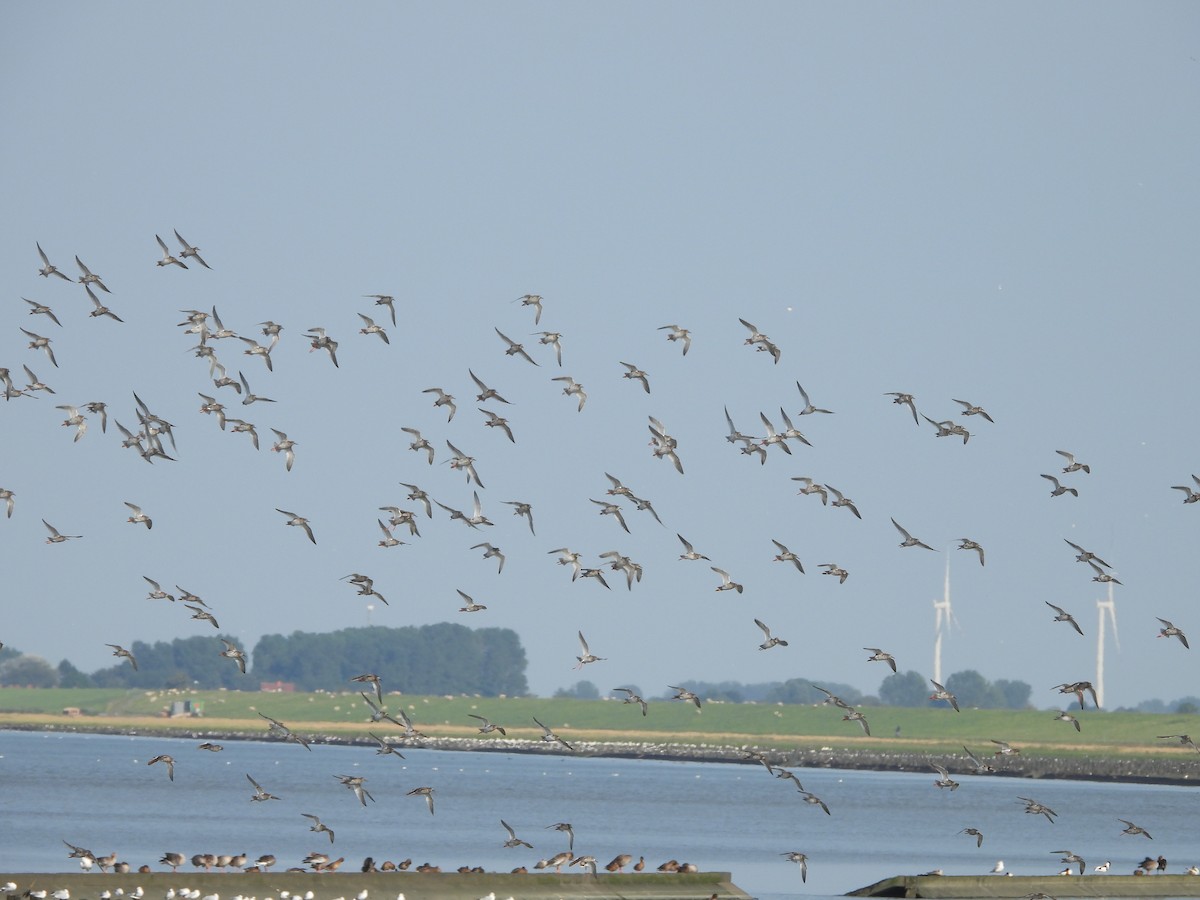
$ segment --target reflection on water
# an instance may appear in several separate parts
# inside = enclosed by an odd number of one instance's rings
[[[956,792],[935,788],[936,773],[878,773],[821,769],[796,770],[805,787],[828,803],[831,815],[803,802],[791,782],[771,777],[762,766],[405,749],[405,760],[357,747],[226,742],[220,754],[197,750],[198,741],[0,731],[0,870],[73,871],[63,840],[158,869],[163,852],[276,854],[282,868],[298,864],[309,851],[331,849],[325,834],[312,834],[302,813],[315,813],[337,833],[336,854],[346,856],[345,869],[357,870],[363,858],[428,861],[450,870],[464,864],[505,872],[567,848],[565,834],[546,827],[566,821],[574,826],[576,851],[593,855],[603,863],[622,852],[645,856],[648,870],[671,858],[695,863],[703,870],[730,871],[736,884],[757,897],[834,896],[892,875],[943,869],[946,874],[987,874],[999,858],[1016,874],[1053,874],[1064,868],[1052,850],[1071,849],[1093,866],[1109,859],[1114,873],[1128,874],[1151,848],[1177,872],[1200,861],[1194,838],[1196,793],[1189,787],[1042,781],[964,776]],[[336,775],[360,775],[376,801],[363,807]],[[1034,798],[1059,813],[1056,823],[1025,813],[1019,796]],[[535,849],[505,849],[502,817]],[[146,762],[162,752],[176,757],[176,781]],[[794,849],[809,855],[809,880],[802,886],[798,867],[781,855]],[[1133,820],[1154,834],[1154,841],[1122,834],[1118,818]],[[252,803],[248,773],[281,800]],[[436,814],[431,816],[423,798],[405,793],[425,784],[435,788]],[[968,826],[984,832],[983,847],[960,831]]]

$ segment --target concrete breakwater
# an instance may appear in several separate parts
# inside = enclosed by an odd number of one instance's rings
[[[486,897],[538,900],[557,898],[645,900],[695,900],[700,897],[715,897],[719,900],[747,900],[751,896],[733,884],[728,872],[669,874],[608,874],[414,873],[359,873],[309,874],[301,872],[253,873],[182,872],[175,873],[71,874],[24,873],[0,874],[0,881],[11,881],[17,887],[6,896],[18,900],[27,892],[68,890],[71,900],[96,900],[105,890],[115,896],[120,888],[126,897],[143,896],[157,900],[171,890],[199,892],[196,896],[232,900],[236,896],[261,900],[289,896],[297,900],[344,900],[364,896],[374,900],[476,900]]]
[[[931,761],[944,766],[953,774],[972,775],[977,769],[964,754],[896,752],[870,747],[859,748],[801,747],[788,750],[745,744],[609,741],[579,741],[572,741],[575,755],[600,757],[753,764],[761,764],[756,755],[773,765],[791,768],[832,768],[880,771],[930,772]],[[1032,754],[995,758],[993,776],[1038,779],[1057,779],[1172,784],[1200,784],[1200,755],[1171,754],[1126,756],[1100,755],[1057,756]],[[437,737],[395,744],[399,747],[495,753],[567,754],[560,745],[534,740],[499,738]],[[152,734],[203,741],[276,741],[281,739],[260,731],[183,727],[154,729]],[[112,727],[90,720],[85,727],[76,722],[52,725],[7,725],[9,729],[135,735],[150,733],[127,727]],[[375,747],[373,739],[316,733],[304,735],[312,743]]]

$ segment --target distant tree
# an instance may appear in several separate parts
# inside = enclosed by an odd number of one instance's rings
[[[878,695],[883,705],[895,707],[920,707],[926,705],[931,686],[921,674],[910,669],[902,674],[898,673],[887,676],[882,682],[878,691]]]
[[[1167,712],[1167,706],[1161,699],[1155,698],[1150,698],[1140,702],[1134,707],[1134,711],[1146,713],[1162,713]]]
[[[1190,697],[1179,700],[1176,704],[1173,711],[1178,714],[1193,715],[1200,713],[1200,702],[1199,698]]]
[[[824,703],[828,698],[827,694],[817,689],[811,679],[803,678],[794,678],[775,686],[765,697],[766,702],[805,705],[814,705]],[[850,705],[858,705],[862,699],[862,693],[852,686],[835,682],[828,682],[822,679],[818,682],[822,687],[841,698]]]
[[[258,686],[247,676],[241,674],[235,661],[223,658],[221,652],[224,646],[217,635],[174,639],[170,642],[157,642],[150,644],[136,640],[128,647],[138,661],[137,671],[125,660],[115,665],[92,673],[91,682],[98,687],[128,687],[150,689],[195,686],[206,689],[245,689]],[[233,636],[222,635],[228,640],[241,646]]]
[[[956,695],[959,708],[995,708],[1003,705],[1002,699],[994,689],[991,683],[976,670],[965,670],[950,675],[945,682],[946,689]]]
[[[303,690],[346,690],[352,677],[372,671],[383,676],[383,689],[422,694],[465,694],[521,696],[529,693],[525,674],[526,658],[518,637],[511,629],[491,628],[472,629],[460,624],[444,622],[423,626],[349,628],[329,633],[294,632],[289,636],[267,635],[260,639],[253,652],[255,681],[290,681]]]
[[[91,681],[87,675],[75,667],[70,661],[63,659],[57,668],[60,688],[82,688],[91,687]]]
[[[1004,708],[1015,709],[1024,709],[1030,706],[1031,686],[1024,682],[1000,679],[992,683],[993,690],[1002,698]]]
[[[22,655],[24,655],[18,650],[10,646],[2,646],[0,649],[0,662],[10,659],[14,659]]]
[[[554,697],[559,698],[569,698],[590,700],[599,699],[600,695],[599,691],[593,682],[586,680],[580,680],[573,686],[569,688],[560,688],[555,692]]]
[[[55,687],[58,683],[58,671],[43,658],[29,654],[24,654],[7,659],[0,664],[0,684],[41,688]]]

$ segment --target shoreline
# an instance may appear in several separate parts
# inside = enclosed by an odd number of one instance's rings
[[[573,741],[574,753],[544,741],[509,738],[489,739],[461,737],[444,737],[394,742],[397,748],[493,753],[513,753],[760,765],[800,769],[833,769],[930,773],[932,762],[937,762],[956,775],[980,775],[968,760],[939,753],[892,752],[870,749],[802,748],[783,750],[748,744],[612,741]],[[996,777],[1200,786],[1200,754],[1195,758],[1166,758],[1158,756],[1030,756],[1007,757],[997,770],[986,774]],[[209,729],[190,727],[155,727],[154,736],[204,741],[255,741],[263,743],[287,743],[285,739],[265,733],[231,729]],[[0,723],[0,730],[114,735],[147,737],[147,730],[121,725],[106,726],[94,723],[81,728],[77,720],[70,723]],[[375,747],[373,739],[317,733],[303,736],[312,744]]]

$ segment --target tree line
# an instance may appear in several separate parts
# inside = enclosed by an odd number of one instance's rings
[[[422,626],[349,628],[334,632],[263,636],[248,656],[247,674],[242,674],[235,660],[221,656],[222,639],[241,647],[233,636],[191,637],[151,643],[136,640],[127,647],[137,663],[137,669],[125,659],[87,675],[64,659],[56,669],[43,659],[8,647],[0,648],[0,684],[40,687],[124,687],[142,689],[257,689],[261,682],[290,682],[300,691],[345,690],[351,678],[366,673],[382,673],[385,687],[415,694],[466,694],[523,696],[528,693],[525,652],[515,631],[501,628],[472,629],[459,624],[441,623]]]

